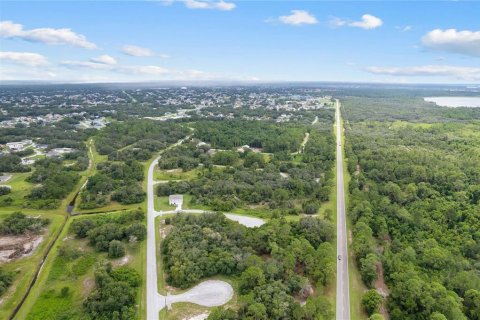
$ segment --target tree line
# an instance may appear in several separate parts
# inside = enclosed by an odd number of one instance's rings
[[[401,124],[389,122],[365,121],[351,121],[351,129],[347,130],[346,150],[349,171],[352,177],[349,187],[350,197],[350,216],[353,221],[353,247],[364,282],[371,288],[377,277],[378,266],[384,266],[386,283],[391,291],[386,302],[391,319],[479,319],[480,291],[480,201],[480,160],[476,151],[479,144],[475,134],[479,130],[478,123]],[[353,112],[353,107],[346,110],[346,114]]]

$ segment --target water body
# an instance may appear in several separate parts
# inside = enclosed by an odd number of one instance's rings
[[[424,100],[429,102],[433,102],[440,106],[456,108],[459,107],[480,108],[480,97],[425,97]]]

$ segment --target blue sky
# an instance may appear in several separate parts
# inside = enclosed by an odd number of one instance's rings
[[[87,82],[178,80],[309,81],[403,82],[412,83],[480,83],[480,3],[455,1],[439,2],[427,1],[423,2],[299,1],[254,1],[200,0],[168,1],[62,1],[51,2],[1,1],[0,9],[0,80],[35,80]]]

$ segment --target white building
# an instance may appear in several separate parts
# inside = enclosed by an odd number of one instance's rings
[[[35,160],[33,159],[26,158],[22,158],[21,163],[22,161],[22,165],[31,165],[35,163]]]
[[[32,145],[32,140],[23,140],[19,142],[10,142],[6,143],[6,146],[12,151],[22,151],[28,146]]]
[[[170,195],[169,198],[169,205],[174,205],[177,207],[176,210],[177,211],[181,210],[181,209],[183,202],[183,195],[175,194],[177,195]]]

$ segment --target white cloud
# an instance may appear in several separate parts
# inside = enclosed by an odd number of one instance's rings
[[[35,53],[23,52],[0,52],[0,60],[12,63],[24,65],[34,67],[48,65],[47,59],[43,56],[39,54]]]
[[[448,29],[446,30],[436,29],[429,32],[422,37],[422,43],[425,47],[436,50],[480,57],[480,31],[468,31],[470,30],[458,31],[455,29]]]
[[[349,23],[349,26],[362,28],[365,29],[373,29],[379,27],[383,24],[383,21],[379,18],[369,14],[364,14],[362,17],[361,21],[356,21]]]
[[[54,72],[49,71],[42,68],[33,68],[25,66],[26,67],[16,67],[0,65],[0,81],[19,80],[51,80],[56,78],[57,74]]]
[[[102,55],[98,57],[91,58],[90,61],[96,63],[109,65],[113,65],[117,64],[117,60],[112,57],[108,55]]]
[[[333,27],[341,27],[345,25],[347,25],[348,22],[347,21],[337,17],[333,17],[329,20],[329,24]]]
[[[64,60],[60,64],[66,67],[73,68],[77,68],[77,67],[93,69],[98,70],[109,70],[113,69],[113,65],[106,64],[89,61]]]
[[[190,9],[214,9],[224,11],[228,11],[232,10],[236,7],[235,3],[230,2],[226,2],[222,0],[218,1],[200,0],[186,0],[185,2],[185,6]]]
[[[291,10],[291,15],[281,16],[278,19],[281,23],[298,26],[300,25],[307,24],[317,24],[318,22],[315,16],[314,16],[307,11],[303,10]]]
[[[426,66],[402,67],[382,67],[374,66],[366,68],[366,71],[371,73],[395,76],[445,76],[463,80],[480,80],[480,68],[474,67],[464,67],[444,65],[424,65]]]
[[[96,45],[86,39],[85,35],[78,34],[67,28],[56,29],[52,28],[40,28],[28,30],[25,30],[21,24],[17,24],[10,21],[2,21],[0,24],[0,37],[7,38],[17,38],[33,42],[39,42],[47,44],[67,44],[88,49],[96,49]]]
[[[61,65],[70,69],[83,68],[95,70],[100,70],[109,71],[127,74],[138,75],[163,75],[171,73],[168,69],[159,66],[151,65],[119,65],[110,63],[110,64],[99,62],[93,61],[98,59],[93,58],[88,61],[84,61],[70,60],[62,61]]]
[[[132,74],[154,75],[166,75],[172,73],[167,69],[159,66],[151,65],[147,65],[145,66],[123,66],[119,68],[114,70],[115,71],[123,73]]]
[[[139,57],[146,57],[153,56],[154,54],[155,53],[151,50],[147,48],[137,46],[133,45],[124,45],[121,51],[125,54],[132,56]]]
[[[173,4],[174,2],[174,0],[158,0],[161,4],[165,6],[169,6]]]
[[[405,32],[411,31],[414,28],[410,25],[405,25],[407,26],[396,26],[395,28],[400,31]]]
[[[363,14],[360,21],[352,21],[346,20],[336,17],[331,18],[330,21],[330,25],[334,27],[340,27],[345,26],[356,27],[368,30],[377,28],[383,25],[383,20],[375,16],[368,14]]]

